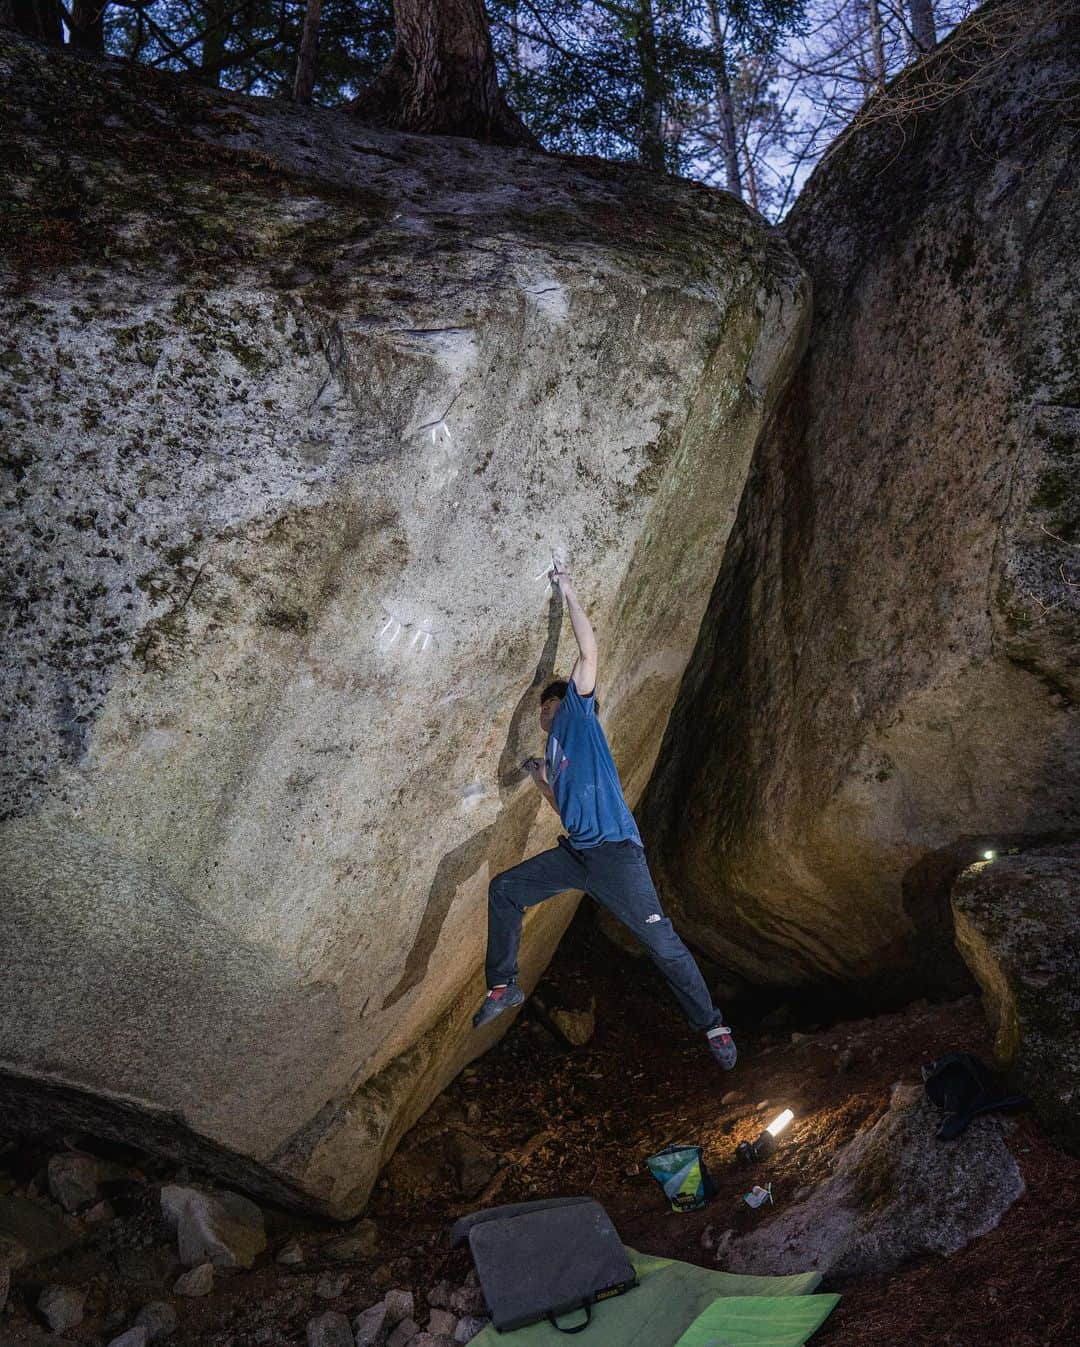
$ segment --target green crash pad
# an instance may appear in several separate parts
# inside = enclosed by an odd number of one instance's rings
[[[799,1296],[753,1296],[723,1297],[708,1307],[678,1339],[675,1347],[801,1347],[823,1322],[839,1300],[837,1294],[814,1294]]]
[[[473,1342],[473,1347],[566,1347],[572,1340],[584,1347],[708,1347],[800,1347],[836,1304],[837,1295],[812,1296],[821,1279],[817,1272],[775,1277],[730,1274],[642,1254],[626,1249],[639,1279],[639,1285],[625,1294],[592,1306],[592,1324],[574,1340],[546,1322],[500,1334],[490,1324]],[[712,1314],[718,1301],[725,1302],[731,1314],[698,1336],[693,1336],[707,1311]],[[789,1313],[785,1302],[797,1296],[814,1302],[804,1315]],[[559,1318],[563,1328],[572,1328],[585,1319],[582,1311]],[[762,1309],[738,1314],[754,1299],[761,1299]]]

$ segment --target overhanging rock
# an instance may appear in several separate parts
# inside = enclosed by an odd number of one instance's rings
[[[469,1029],[481,981],[488,877],[553,840],[556,828],[516,766],[538,747],[536,684],[572,658],[541,575],[554,553],[571,564],[600,636],[604,717],[632,802],[646,781],[718,567],[762,421],[799,354],[806,285],[784,244],[731,197],[629,168],[362,130],[347,116],[228,96],[42,51],[0,36],[3,111],[18,138],[2,337],[13,608],[4,675],[3,975],[0,979],[0,1067],[7,1077],[1,1124],[69,1120],[209,1163],[245,1187],[344,1216],[359,1209],[395,1141],[467,1059],[492,1040]],[[573,900],[556,901],[529,918],[521,978],[535,982],[569,917]]]

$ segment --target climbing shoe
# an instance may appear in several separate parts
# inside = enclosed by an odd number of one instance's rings
[[[523,993],[516,983],[511,983],[505,986],[498,986],[491,989],[478,1012],[473,1017],[473,1027],[480,1027],[488,1023],[506,1010],[522,1004],[525,998]]]
[[[723,1070],[732,1070],[737,1063],[737,1050],[730,1029],[720,1024],[707,1032],[707,1042],[711,1053]]]

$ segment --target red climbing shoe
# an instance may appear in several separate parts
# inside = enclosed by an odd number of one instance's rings
[[[730,1029],[722,1024],[707,1031],[707,1042],[711,1053],[723,1070],[732,1070],[737,1063],[737,1050]]]
[[[488,1023],[506,1010],[522,1004],[525,998],[523,993],[516,983],[511,983],[505,986],[498,986],[490,989],[482,1005],[473,1018],[473,1027],[480,1027]]]

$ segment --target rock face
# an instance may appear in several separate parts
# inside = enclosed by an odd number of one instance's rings
[[[1080,199],[1073,133],[1059,111],[1078,91],[1076,38],[1033,6],[982,7],[979,15],[998,30],[990,51],[965,27],[892,89],[890,98],[932,104],[916,116],[879,115],[843,137],[812,176],[785,231],[814,282],[814,316],[807,356],[760,444],[727,554],[642,812],[664,895],[682,929],[731,973],[758,984],[858,989],[874,1000],[971,985],[953,947],[948,895],[954,877],[986,849],[1076,829],[1080,820],[1080,741],[1075,704],[1080,683],[1080,478],[1076,471],[1080,418],[1077,341],[1080,324]]]
[[[0,857],[5,934],[0,997],[0,1123],[36,1114],[184,1154],[253,1189],[342,1216],[357,1211],[396,1140],[459,1067],[493,1039],[468,1023],[479,997],[489,876],[555,839],[555,820],[517,768],[538,747],[537,684],[570,662],[569,629],[541,576],[554,554],[573,565],[602,646],[604,719],[632,802],[641,793],[704,612],[763,419],[795,364],[803,337],[804,282],[785,245],[727,195],[609,165],[363,130],[348,116],[193,90],[171,80],[46,53],[0,36],[0,96],[12,138],[2,344],[9,592]],[[521,980],[534,983],[573,909],[565,898],[530,915]]]
[[[810,1269],[838,1275],[887,1271],[913,1256],[929,1253],[950,1255],[994,1228],[1025,1187],[1017,1165],[1001,1136],[1000,1124],[990,1116],[977,1119],[953,1142],[938,1142],[933,1135],[941,1119],[921,1087],[897,1086],[887,1112],[876,1124],[857,1135],[840,1155],[834,1174],[804,1201],[779,1212],[760,1229],[734,1242],[723,1255],[726,1270],[775,1276]]]
[[[1080,1040],[1080,845],[1043,848],[974,865],[959,877],[952,898],[958,948],[982,989],[987,1016],[995,1032],[995,1055],[1014,1085],[1030,1097],[1044,1121],[1075,1150],[1080,1150]]]

